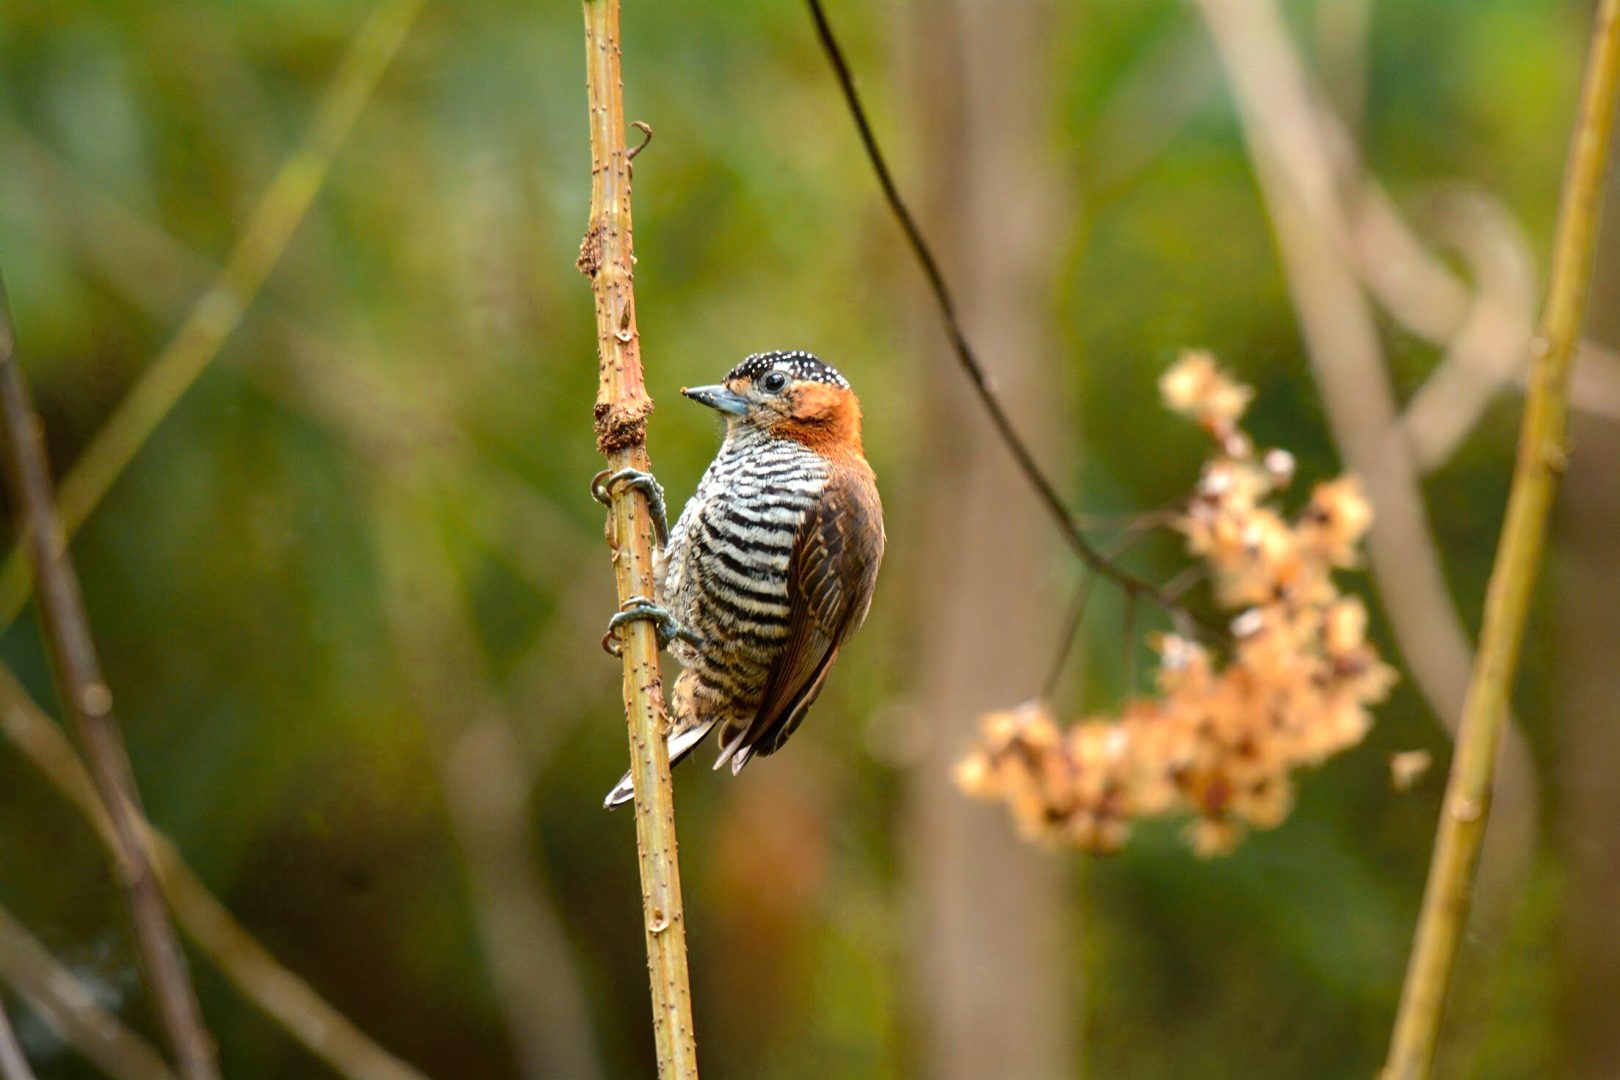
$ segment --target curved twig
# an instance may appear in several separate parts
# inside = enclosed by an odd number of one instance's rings
[[[653,130],[650,125],[642,121],[631,121],[630,126],[635,128],[642,133],[643,139],[638,145],[628,150],[626,160],[633,162],[636,157],[649,146],[653,138]]]
[[[1464,319],[1455,329],[1440,363],[1410,399],[1398,422],[1420,470],[1426,474],[1440,468],[1472,430],[1498,391],[1524,370],[1534,326],[1537,283],[1530,244],[1504,206],[1484,193],[1465,189],[1447,189],[1434,202],[1433,221],[1441,238],[1469,263],[1477,287]]]
[[[1317,120],[1338,176],[1349,220],[1347,241],[1362,281],[1385,312],[1412,333],[1447,350],[1447,356],[1414,397],[1399,421],[1425,473],[1443,465],[1454,441],[1473,427],[1490,398],[1474,389],[1460,403],[1450,398],[1443,389],[1463,351],[1514,357],[1512,365],[1482,356],[1467,362],[1479,384],[1488,372],[1496,377],[1492,392],[1526,379],[1534,314],[1522,315],[1519,296],[1501,292],[1518,272],[1508,261],[1523,261],[1525,277],[1533,277],[1533,262],[1518,223],[1501,203],[1488,193],[1464,189],[1460,200],[1448,191],[1439,206],[1442,238],[1469,262],[1478,287],[1472,291],[1414,234],[1380,184],[1365,176],[1344,123],[1325,106],[1317,110]],[[1613,350],[1588,339],[1578,343],[1570,391],[1571,408],[1596,416],[1620,421],[1620,359]],[[1428,428],[1436,408],[1450,413],[1439,437]],[[1459,231],[1455,220],[1458,209],[1473,219],[1470,230]],[[1534,306],[1534,296],[1521,302]]]
[[[937,261],[899,191],[856,88],[851,70],[819,0],[806,0],[822,47],[831,65],[867,157],[882,190],[886,204],[899,225],[927,281],[954,352],[990,420],[1024,476],[1078,558],[1090,571],[1113,582],[1130,597],[1146,599],[1167,612],[1192,618],[1206,630],[1220,636],[1225,633],[1219,622],[1202,613],[1191,613],[1165,595],[1160,588],[1117,565],[1089,541],[1009,417],[966,336],[953,299]]]

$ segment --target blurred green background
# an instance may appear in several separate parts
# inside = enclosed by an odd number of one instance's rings
[[[595,346],[589,289],[573,265],[589,199],[581,20],[575,3],[428,3],[244,323],[135,458],[73,546],[148,812],[255,937],[377,1041],[431,1077],[633,1077],[653,1074],[632,820],[599,809],[627,754],[615,665],[596,645],[614,599],[591,477]],[[623,17],[626,112],[657,132],[636,166],[637,292],[658,473],[678,506],[717,445],[717,424],[675,394],[762,348],[806,347],[842,368],[860,392],[889,522],[890,549],[873,614],[790,751],[733,778],[688,765],[676,781],[700,1056],[709,1077],[1367,1077],[1381,1062],[1419,899],[1450,743],[1424,698],[1404,679],[1364,745],[1304,777],[1293,818],[1215,862],[1195,859],[1171,822],[1138,829],[1126,852],[1105,861],[1023,849],[997,807],[965,803],[942,780],[979,710],[1037,693],[1078,571],[974,412],[864,161],[802,6],[787,0],[691,6],[628,0]],[[1198,431],[1161,410],[1153,382],[1182,346],[1208,346],[1258,391],[1250,429],[1297,454],[1307,484],[1341,468],[1228,90],[1197,8],[1170,1],[831,4],[885,142],[963,298],[968,329],[1077,506],[1104,515],[1156,507],[1189,487],[1206,447]],[[182,322],[295,143],[368,5],[317,0],[68,4],[13,0],[0,9],[0,253],[21,355],[61,475]],[[1534,763],[1536,818],[1470,937],[1441,1062],[1448,1077],[1620,1076],[1620,798],[1610,789],[1620,751],[1616,422],[1578,410],[1576,449],[1516,702]],[[1363,159],[1422,236],[1437,181],[1465,180],[1501,200],[1544,266],[1591,8],[1586,2],[1313,0],[1285,6],[1295,45],[1358,135]],[[113,873],[93,833],[15,749],[0,743],[0,901],[133,1028],[155,1039]],[[1504,390],[1423,491],[1460,618],[1476,627],[1512,456],[1519,396]],[[194,953],[204,1012],[230,1078],[331,1075]],[[1059,701],[1068,716],[1118,701],[1125,672],[1121,600],[1099,588]],[[7,986],[0,989],[42,1078],[95,1075]],[[1396,393],[1413,394],[1444,350],[1382,313],[1378,323]],[[41,703],[57,708],[32,607],[0,638],[0,655]],[[1620,345],[1620,260],[1611,228],[1600,261],[1591,334]],[[1409,794],[1391,790],[1388,754],[1430,749],[1436,768]],[[1161,581],[1182,565],[1173,538],[1156,537],[1128,561]],[[1467,260],[1446,249],[1441,262],[1467,283]]]

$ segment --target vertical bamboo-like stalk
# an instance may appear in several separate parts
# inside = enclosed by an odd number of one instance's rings
[[[1417,1080],[1430,1074],[1442,1009],[1470,907],[1473,880],[1488,816],[1491,785],[1534,585],[1542,558],[1551,506],[1567,457],[1568,381],[1586,307],[1603,179],[1608,159],[1620,73],[1620,0],[1601,0],[1562,192],[1548,291],[1503,530],[1488,589],[1479,649],[1473,670],[1418,925],[1384,1075],[1387,1080]]]
[[[644,386],[634,308],[629,152],[626,145],[620,64],[619,0],[583,0],[592,167],[591,209],[578,266],[592,281],[599,341],[599,382],[595,410],[596,443],[612,469],[650,469],[645,443],[645,424],[653,405]],[[666,726],[656,632],[651,622],[636,620],[622,630],[623,690],[628,721],[638,850],[659,1073],[662,1080],[697,1078],[697,1071],[669,763],[663,732]],[[621,604],[634,596],[654,596],[653,537],[650,509],[643,494],[620,487],[610,505],[610,528],[617,593]]]
[[[185,1080],[209,1080],[218,1076],[213,1044],[205,1029],[184,954],[160,894],[144,840],[147,825],[132,770],[89,628],[80,589],[57,512],[41,427],[16,360],[3,286],[0,282],[0,425],[3,429],[5,480],[10,492],[20,548],[27,552],[37,585],[40,617],[63,707],[81,741],[90,770],[115,827],[117,875],[125,889],[136,943],[155,1008]]]

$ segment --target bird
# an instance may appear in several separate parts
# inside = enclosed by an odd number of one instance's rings
[[[659,528],[663,542],[654,555],[656,603],[639,601],[613,618],[609,634],[629,618],[652,618],[682,669],[671,690],[668,755],[674,766],[718,728],[717,770],[728,763],[734,776],[753,758],[771,755],[788,741],[820,694],[844,644],[866,619],[885,548],[883,513],[874,472],[863,454],[861,405],[849,382],[836,368],[806,351],[761,352],[746,357],[718,384],[681,389],[686,397],[717,411],[726,418],[723,442],[672,529]],[[624,469],[607,480],[642,488],[662,518],[662,491],[649,474]],[[610,809],[635,798],[628,771],[603,802]]]

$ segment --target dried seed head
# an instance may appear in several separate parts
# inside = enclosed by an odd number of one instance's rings
[[[1371,724],[1370,706],[1383,698],[1395,677],[1366,639],[1367,614],[1360,600],[1340,595],[1332,571],[1353,564],[1372,512],[1354,477],[1319,484],[1299,517],[1291,523],[1269,500],[1293,479],[1294,456],[1274,449],[1255,460],[1249,438],[1235,426],[1252,394],[1227,376],[1207,353],[1187,353],[1159,381],[1168,406],[1203,423],[1214,440],[1218,455],[1205,465],[1188,510],[1178,523],[1190,554],[1204,561],[1220,602],[1234,612],[1230,651],[1219,659],[1195,642],[1170,633],[1153,640],[1160,657],[1154,697],[1126,702],[1117,717],[1089,720],[1063,731],[1045,706],[1027,705],[983,717],[979,745],[956,769],[957,784],[970,794],[1007,803],[1022,835],[1094,852],[1116,851],[1134,818],[1177,812],[1190,814],[1189,842],[1203,856],[1229,852],[1248,828],[1274,828],[1293,807],[1293,770],[1320,761],[1359,742]]]
[[[1233,380],[1219,367],[1211,354],[1201,350],[1187,350],[1161,378],[1159,384],[1161,394],[1170,409],[1194,419],[1222,440],[1233,431],[1253,396],[1252,390]]]

